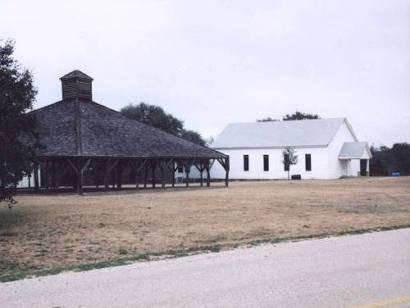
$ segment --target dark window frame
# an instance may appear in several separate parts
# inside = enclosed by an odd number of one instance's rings
[[[249,156],[250,155],[246,154],[244,155],[243,156],[243,170],[245,171],[249,171]]]
[[[308,154],[305,154],[305,170],[308,171],[312,171],[312,159],[311,159],[312,157],[310,153],[306,153]]]
[[[265,172],[269,171],[269,156],[268,154],[264,154],[263,157],[263,169]]]

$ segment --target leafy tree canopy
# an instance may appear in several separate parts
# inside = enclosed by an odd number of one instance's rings
[[[203,139],[200,134],[194,131],[185,129],[183,121],[166,112],[159,106],[147,104],[143,102],[137,105],[130,104],[120,110],[121,113],[131,119],[139,121],[152,126],[163,130],[176,136],[178,136],[187,140],[201,145],[205,145],[205,141]]]
[[[258,118],[257,122],[267,122],[280,121],[280,120],[269,117],[265,117],[267,118],[259,119]]]
[[[291,114],[286,114],[283,118],[284,121],[295,120],[312,119],[320,119],[319,115],[315,114],[310,114],[297,111],[295,113]]]
[[[196,144],[205,145],[206,143],[200,134],[196,132],[191,130],[187,130],[183,129],[181,133],[181,137]]]
[[[23,136],[29,134],[34,134],[34,120],[26,114],[31,108],[37,92],[33,85],[33,81],[32,74],[26,69],[22,69],[17,61],[13,58],[14,44],[11,40],[3,43],[0,40],[0,201],[13,201],[13,197],[17,183],[21,180],[23,176],[29,173],[34,157],[34,146],[21,141]]]
[[[296,120],[311,119],[320,119],[319,115],[315,114],[304,113],[299,111],[294,112],[296,113],[291,114],[287,114],[281,119],[284,121]],[[270,122],[279,121],[281,120],[270,117],[265,117],[267,118],[258,119],[257,122]]]
[[[371,147],[371,150],[373,158],[370,161],[370,174],[376,176],[382,176],[391,175],[392,172],[400,172],[401,175],[410,175],[410,144],[406,143],[396,143],[390,148],[386,146],[382,146],[379,148]]]
[[[130,104],[120,110],[121,113],[131,119],[136,120],[163,130],[167,132],[175,135],[179,135],[183,128],[183,121],[176,118],[170,114],[166,113],[160,106],[150,105],[143,102],[137,105]]]

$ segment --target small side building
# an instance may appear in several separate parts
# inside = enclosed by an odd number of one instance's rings
[[[216,150],[230,156],[230,179],[287,179],[288,172],[283,162],[283,151],[285,147],[291,147],[295,149],[298,157],[298,162],[290,168],[290,175],[300,175],[302,179],[334,179],[342,177],[365,176],[369,174],[369,161],[371,154],[367,142],[359,142],[348,120],[344,118],[333,118],[329,119],[262,122],[229,124],[216,138],[211,147]],[[211,173],[214,178],[223,178],[223,169],[216,165]]]

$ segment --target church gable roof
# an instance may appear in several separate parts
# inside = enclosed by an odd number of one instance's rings
[[[330,119],[300,120],[288,121],[255,122],[249,123],[239,123],[229,124],[214,141],[210,147],[217,149],[230,148],[258,148],[281,147],[291,146],[295,147],[306,146],[327,146],[332,140],[343,123],[347,123],[344,118],[332,118]]]

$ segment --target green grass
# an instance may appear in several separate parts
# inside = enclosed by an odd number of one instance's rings
[[[0,276],[0,282],[4,282],[13,281],[26,278],[30,278],[56,274],[67,271],[72,271],[76,272],[81,271],[85,271],[129,264],[136,262],[154,260],[161,258],[171,258],[182,257],[201,253],[218,252],[224,249],[230,249],[240,247],[253,246],[270,243],[275,243],[291,241],[297,241],[318,238],[323,238],[333,236],[340,236],[392,230],[406,228],[410,228],[410,224],[401,225],[375,228],[346,230],[334,233],[324,233],[293,237],[276,237],[267,239],[255,240],[243,244],[223,245],[219,244],[169,250],[161,252],[146,253],[129,256],[113,260],[90,263],[79,264],[70,266],[52,268],[40,270],[19,270],[17,269],[12,272]],[[128,253],[126,249],[122,247],[120,254],[126,255]]]

